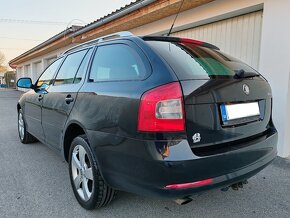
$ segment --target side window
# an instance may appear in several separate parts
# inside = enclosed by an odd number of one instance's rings
[[[89,50],[86,55],[81,64],[74,79],[74,82],[72,83],[79,83],[81,80],[87,69],[89,61],[93,51],[93,49],[89,49]]]
[[[146,69],[144,64],[140,56],[135,50],[128,46],[124,44],[114,44],[110,45],[101,46],[98,48],[93,60],[91,69],[90,74],[90,81],[110,81],[131,80],[140,80],[144,78],[146,73]]]
[[[59,65],[63,59],[62,57],[54,62],[47,68],[46,69],[39,78],[36,85],[38,86],[36,87],[41,87],[41,86],[45,87],[50,85],[54,76]]]
[[[88,50],[81,50],[83,51],[76,52],[67,56],[59,70],[55,80],[54,85],[70,84],[73,83],[75,76],[77,72],[84,57]]]

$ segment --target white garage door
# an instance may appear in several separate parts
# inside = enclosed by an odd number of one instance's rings
[[[33,63],[32,79],[34,83],[37,79],[38,79],[43,70],[42,69],[42,62],[36,62],[38,63]]]
[[[24,77],[31,77],[31,69],[30,65],[25,65],[24,68]]]
[[[54,57],[47,59],[46,63],[46,67],[50,65],[51,63],[55,61],[57,57]]]
[[[42,66],[42,62],[39,62],[35,64],[35,70],[37,79],[38,78],[42,72],[43,71]]]
[[[263,11],[259,11],[248,14],[224,20],[205,25],[182,31],[173,33],[172,36],[185,37],[208,42],[213,44],[219,47],[222,51],[242,60],[257,70],[259,67],[260,43],[261,38],[262,20]]]

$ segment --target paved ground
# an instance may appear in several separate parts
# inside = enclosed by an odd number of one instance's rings
[[[19,142],[17,132],[17,124],[16,103],[20,94],[16,91],[0,91],[0,194],[0,217],[273,217],[290,217],[290,163],[282,159],[278,159],[270,166],[253,178],[249,180],[249,184],[242,190],[238,192],[233,191],[223,192],[217,190],[211,191],[195,198],[193,202],[183,206],[179,206],[173,202],[143,197],[132,194],[121,192],[113,203],[103,209],[92,211],[86,211],[79,206],[73,195],[69,180],[67,163],[63,162],[62,158],[41,143],[36,143],[28,145],[24,145]]]

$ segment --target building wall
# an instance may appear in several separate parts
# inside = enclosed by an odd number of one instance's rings
[[[289,116],[290,108],[290,77],[289,79],[290,71],[290,31],[289,27],[290,13],[290,0],[281,0],[277,1],[271,0],[265,0],[264,9],[264,13],[261,46],[260,70],[270,83],[272,88],[274,101],[273,104],[273,115],[274,121],[279,132],[279,155],[285,157],[290,156],[290,114]]]
[[[245,14],[263,9],[264,0],[216,0],[209,3],[180,13],[175,23],[175,28],[174,26],[173,32],[177,32],[183,30],[222,20]],[[175,17],[175,15],[173,15],[145,25],[129,30],[133,33],[137,35],[164,34],[168,33],[168,29],[170,28]]]
[[[186,37],[207,42],[215,45],[219,47],[222,51],[242,60],[257,70],[259,67],[260,47],[261,35],[262,23],[263,11],[254,12],[218,21],[193,28],[188,29],[176,32],[171,35],[173,36],[182,37]]]

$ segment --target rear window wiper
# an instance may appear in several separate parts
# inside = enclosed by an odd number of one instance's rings
[[[253,72],[246,72],[242,69],[237,71],[236,70],[235,77],[238,78],[246,78],[257,77],[261,76],[257,73]]]

